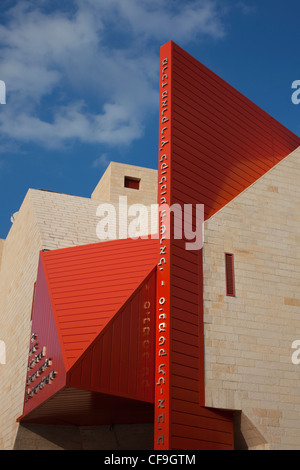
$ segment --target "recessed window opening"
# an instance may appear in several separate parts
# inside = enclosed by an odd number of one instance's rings
[[[235,296],[235,289],[234,268],[234,258],[233,254],[227,253],[225,253],[225,265],[226,285],[226,295],[229,296]]]
[[[125,175],[124,182],[124,187],[128,188],[133,189],[139,190],[140,188],[140,180],[141,179],[132,177],[126,176]]]
[[[31,316],[31,322],[33,318],[34,305],[35,301],[36,287],[36,283],[35,281],[33,288],[33,296],[32,301]]]

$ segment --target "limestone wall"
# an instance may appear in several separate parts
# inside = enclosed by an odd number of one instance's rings
[[[0,260],[2,247],[2,259],[0,275],[0,340],[4,341],[6,346],[6,364],[0,364],[0,449],[20,448],[21,443],[16,441],[17,437],[27,443],[24,429],[18,433],[19,426],[15,421],[22,414],[24,395],[29,343],[31,328],[31,312],[34,284],[36,280],[39,255],[40,250],[45,249],[50,250],[105,241],[98,238],[97,225],[101,219],[97,214],[97,210],[101,201],[52,192],[30,189],[27,194],[5,241],[0,243]],[[117,219],[116,236],[111,238],[119,238],[119,227],[122,234],[126,233],[125,229],[132,219],[126,217],[124,211],[119,215],[118,205],[114,203]],[[143,234],[149,233],[150,223],[140,228]],[[39,437],[36,442],[42,442]]]
[[[262,435],[261,446],[279,449],[300,449],[300,365],[293,364],[291,358],[294,351],[291,347],[294,340],[300,339],[300,148],[290,155],[205,223],[204,230],[204,298],[206,406],[240,410]],[[225,252],[232,253],[234,258],[236,296],[232,297],[226,296],[225,267]]]

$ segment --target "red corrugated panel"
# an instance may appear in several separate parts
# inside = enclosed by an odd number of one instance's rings
[[[154,399],[153,395],[154,371],[154,346],[155,310],[156,271],[154,270],[116,314],[75,364],[68,372],[67,384],[74,387],[83,388],[94,391],[153,403]]]
[[[37,333],[37,339],[30,346],[38,342],[36,354],[46,345],[46,356],[28,374],[28,378],[50,356],[52,361],[51,366],[25,389],[32,388],[52,370],[57,371],[54,379],[25,403],[22,421],[51,423],[102,424],[109,422],[109,415],[116,423],[116,412],[105,409],[108,405],[122,411],[122,401],[130,406],[130,413],[124,409],[117,422],[140,422],[152,415],[153,392],[154,368],[154,346],[157,240],[132,240],[128,239],[45,252],[41,252],[33,312],[32,333]],[[68,409],[60,409],[60,396],[64,400],[66,386],[88,390],[87,402],[82,405],[80,396],[74,392],[74,401]],[[52,403],[58,403],[51,417]],[[57,400],[53,402],[53,395],[59,391]],[[91,403],[89,396],[94,397]]]
[[[28,414],[21,419],[22,423],[36,423],[69,426],[67,425],[85,426],[102,425],[148,423],[153,423],[153,404],[129,399],[71,387],[65,387]]]
[[[204,204],[205,220],[221,209],[300,145],[300,139],[219,77],[175,44],[170,42],[161,47],[160,80],[159,174],[159,200],[166,197],[168,205],[179,204]],[[172,239],[171,243],[164,241],[166,252],[166,262],[158,278],[157,297],[164,296],[166,309],[170,314],[167,324],[167,374],[162,392],[165,400],[163,411],[156,406],[155,427],[155,449],[217,449],[233,448],[233,422],[231,413],[224,419],[216,410],[210,417],[212,427],[209,431],[206,415],[204,389],[203,293],[202,250],[186,251],[185,240]],[[155,399],[159,404],[159,388]],[[163,425],[161,415],[162,411],[164,415]]]
[[[291,132],[206,67],[172,42],[172,188],[173,202],[184,202],[190,197],[196,202],[205,203],[205,214],[207,218],[220,209],[300,145],[300,138]]]
[[[157,257],[157,240],[135,240],[127,239],[56,250],[42,253],[42,257],[55,320],[67,371],[72,367],[82,354],[91,344],[154,268]],[[111,352],[111,341],[105,335],[103,347],[110,358]]]

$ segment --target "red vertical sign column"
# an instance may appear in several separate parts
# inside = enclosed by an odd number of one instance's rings
[[[170,172],[171,140],[171,42],[161,47],[160,70],[160,111],[159,134],[159,169],[158,173],[159,233],[157,279],[156,338],[155,359],[155,412],[154,435],[154,449],[159,450],[170,450],[170,333],[170,265],[171,233],[169,208],[171,204]]]

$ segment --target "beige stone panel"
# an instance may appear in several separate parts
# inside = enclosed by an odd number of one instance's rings
[[[119,163],[115,162],[111,162],[109,166],[96,187],[91,196],[92,199],[104,200],[115,203],[119,203],[119,196],[126,196],[129,204],[140,204],[149,205],[157,203],[158,174],[157,170]],[[138,190],[124,187],[124,181],[125,177],[135,178],[140,180],[140,186]]]
[[[12,449],[18,427],[16,420],[22,413],[28,354],[29,341],[31,326],[30,318],[34,283],[36,279],[39,252],[43,246],[30,198],[30,193],[28,192],[4,244],[2,259],[2,266],[0,274],[0,326],[1,336],[6,345],[6,365],[0,365],[0,390],[1,394],[0,407],[0,449]]]
[[[31,327],[31,312],[34,282],[36,281],[39,253],[42,248],[50,250],[106,241],[98,238],[97,227],[101,219],[97,214],[98,207],[103,201],[46,191],[30,189],[27,194],[5,241],[0,243],[2,250],[2,259],[0,275],[0,340],[4,341],[6,346],[6,364],[0,364],[0,396],[6,398],[0,400],[0,449],[10,449],[14,447],[19,426],[15,421],[22,414],[29,343]],[[119,212],[118,205],[114,203],[110,206],[115,208],[117,217],[116,226],[116,234],[111,239],[119,238],[120,233],[126,235],[132,219]],[[133,224],[136,229],[135,235],[140,234],[157,233],[157,223],[155,229],[151,225],[151,207],[147,208],[148,221],[144,224]],[[157,213],[153,218],[157,221]]]
[[[294,351],[291,347],[293,341],[300,338],[300,253],[299,249],[300,231],[300,187],[299,182],[300,148],[290,155],[208,220],[204,224],[204,287],[205,381],[206,405],[209,406],[241,410],[266,441],[261,448],[279,449],[300,448],[300,384],[299,379],[300,365],[293,364],[291,359]],[[235,285],[236,297],[226,297],[225,264],[224,252],[234,253]]]
[[[62,194],[43,191],[31,190],[31,197],[35,212],[37,216],[37,221],[43,240],[44,246],[49,249],[57,249],[71,246],[75,246],[123,238],[130,238],[130,235],[135,236],[139,235],[144,236],[157,233],[157,228],[158,214],[149,206],[142,206],[147,213],[145,221],[139,212],[130,216],[130,205],[128,204],[123,207],[116,203]]]
[[[110,201],[111,181],[111,176],[112,162],[107,168],[96,187],[91,195],[91,198],[94,199],[106,201]]]

